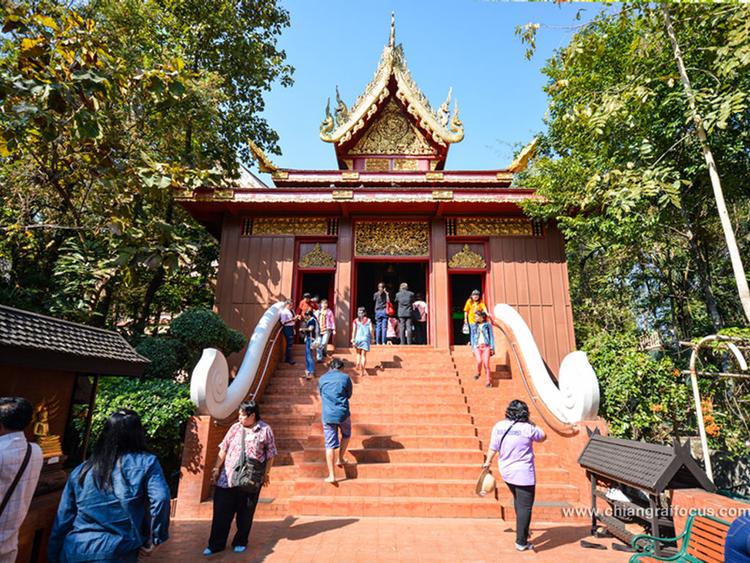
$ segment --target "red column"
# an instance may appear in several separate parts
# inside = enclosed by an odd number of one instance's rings
[[[450,338],[451,322],[450,315],[447,261],[447,248],[445,219],[436,217],[431,223],[431,244],[429,313],[430,335],[431,342],[438,348],[448,348],[450,344]]]
[[[337,249],[337,264],[335,276],[335,304],[336,330],[335,343],[336,347],[349,347],[350,337],[351,302],[353,298],[352,293],[352,274],[353,240],[352,223],[350,219],[341,218],[339,222]]]

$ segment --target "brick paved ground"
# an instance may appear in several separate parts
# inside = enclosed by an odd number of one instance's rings
[[[611,550],[612,540],[593,540],[608,547],[607,551],[580,548],[579,540],[587,536],[587,526],[543,523],[532,525],[532,541],[537,548],[536,553],[519,553],[513,548],[515,534],[507,522],[487,519],[305,517],[288,517],[283,520],[263,520],[254,522],[248,551],[241,555],[227,551],[205,559],[212,562],[259,561],[290,562],[366,562],[371,561],[436,562],[440,561],[463,562],[506,562],[525,561],[565,563],[587,561],[592,563],[627,562],[628,554]],[[149,559],[149,563],[174,562],[185,563],[204,560],[201,553],[206,544],[210,522],[205,521],[176,521],[172,523],[171,539]]]

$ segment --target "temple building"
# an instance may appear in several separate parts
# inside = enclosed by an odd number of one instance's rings
[[[338,165],[336,170],[281,169],[251,143],[261,171],[272,174],[272,188],[250,174],[237,186],[179,193],[181,203],[221,241],[215,308],[229,324],[250,337],[245,353],[226,359],[217,349],[205,349],[190,378],[191,396],[197,412],[187,426],[176,518],[210,518],[210,471],[216,459],[217,446],[243,399],[257,400],[279,443],[271,486],[263,491],[262,515],[486,517],[510,518],[514,511],[508,491],[482,498],[475,493],[476,474],[492,427],[503,415],[510,398],[524,398],[549,437],[541,449],[535,519],[569,522],[563,511],[589,500],[592,486],[576,463],[587,436],[580,428],[606,428],[598,417],[599,385],[585,354],[575,349],[563,237],[554,224],[540,224],[523,215],[522,202],[537,197],[533,190],[514,184],[514,174],[522,169],[534,148],[525,149],[508,169],[450,170],[447,165],[449,147],[464,138],[464,128],[450,94],[435,112],[413,81],[393,27],[372,81],[350,107],[336,91],[335,108],[327,104],[319,138],[333,145]],[[291,297],[297,303],[306,291],[329,300],[336,318],[335,354],[350,364],[354,354],[350,346],[352,319],[361,305],[373,316],[373,294],[381,281],[393,292],[404,282],[428,304],[427,345],[372,347],[366,376],[346,368],[354,384],[350,454],[353,462],[336,488],[324,482],[325,461],[318,386],[302,377],[303,346],[293,347],[297,366],[281,362],[280,301]],[[496,350],[486,382],[476,379],[476,365],[463,330],[465,302],[475,288],[481,290],[493,316]],[[327,367],[318,363],[315,375],[322,375]]]
[[[480,289],[489,306],[502,302],[516,308],[529,326],[550,369],[556,372],[562,358],[575,348],[563,238],[555,225],[534,222],[522,213],[521,202],[536,197],[534,191],[514,184],[514,172],[521,168],[527,153],[507,169],[452,170],[447,167],[449,147],[465,138],[457,101],[451,105],[451,95],[434,111],[409,72],[402,45],[396,43],[393,25],[388,43],[384,49],[374,78],[350,107],[336,94],[335,108],[327,104],[319,138],[333,146],[339,169],[309,170],[279,168],[251,142],[261,172],[270,172],[274,186],[268,186],[252,175],[233,187],[180,192],[177,200],[222,241],[216,297],[217,311],[235,328],[249,335],[267,308],[282,298],[298,300],[305,291],[328,299],[337,318],[336,347],[349,346],[351,322],[359,305],[373,315],[373,293],[381,280],[394,292],[403,281],[415,292],[423,294],[428,305],[428,346],[440,349],[467,342],[462,330],[464,304],[473,289]]]

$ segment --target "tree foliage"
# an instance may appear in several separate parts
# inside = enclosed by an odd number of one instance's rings
[[[149,359],[151,363],[144,372],[144,376],[171,379],[186,379],[197,362],[204,348],[216,348],[222,351],[225,356],[241,351],[246,342],[245,337],[239,332],[228,327],[221,317],[209,309],[191,308],[178,316],[171,322],[168,332],[164,335],[145,337],[136,345],[136,351]]]
[[[577,336],[593,350],[603,328],[610,334],[636,335],[637,340],[623,337],[630,347],[617,352],[630,359],[638,345],[660,343],[678,367],[684,367],[688,355],[680,352],[679,341],[718,332],[724,327],[745,325],[705,161],[659,5],[639,3],[606,8],[591,21],[579,27],[568,45],[558,51],[545,65],[549,106],[539,154],[518,182],[544,196],[525,209],[534,216],[555,221],[566,236]],[[673,25],[716,161],[742,257],[750,256],[750,153],[748,149],[750,120],[750,6],[738,4],[687,4],[670,5]],[[616,387],[603,392],[620,394],[627,385],[640,384],[631,370],[632,382],[620,381],[603,364],[604,378]],[[705,389],[716,413],[725,413],[727,402],[715,386]],[[539,27],[526,27],[518,32],[531,48]],[[714,445],[739,451],[747,446],[716,437]],[[644,396],[635,425],[648,418],[649,398]],[[670,382],[669,366],[656,363],[649,368],[664,371],[661,381]],[[737,418],[723,417],[721,425],[736,426]],[[671,378],[672,385],[684,386],[682,378]],[[628,430],[633,436],[644,435],[635,427]],[[610,409],[607,414],[621,420]]]
[[[259,115],[263,93],[275,82],[290,84],[291,71],[275,41],[288,22],[288,14],[273,1],[201,2],[190,0],[93,0],[73,4],[56,0],[2,3],[3,39],[0,52],[0,301],[100,326],[119,326],[138,336],[151,326],[157,332],[162,312],[171,316],[191,306],[210,306],[214,295],[211,286],[218,256],[216,241],[174,203],[172,190],[235,182],[247,137],[269,150],[275,149],[276,135]]]

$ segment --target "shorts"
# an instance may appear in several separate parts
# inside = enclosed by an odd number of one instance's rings
[[[323,423],[323,427],[325,444],[325,449],[336,449],[340,447],[340,444],[338,432],[340,428],[341,434],[341,438],[349,438],[351,435],[351,420],[349,416],[345,420],[340,423]]]

